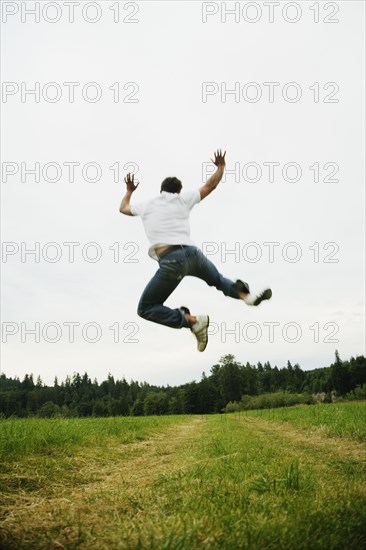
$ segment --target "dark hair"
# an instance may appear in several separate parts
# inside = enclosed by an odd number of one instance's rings
[[[180,180],[178,178],[174,177],[169,177],[165,179],[164,180],[161,185],[161,192],[163,191],[171,193],[178,193],[180,192],[182,188],[182,184]]]

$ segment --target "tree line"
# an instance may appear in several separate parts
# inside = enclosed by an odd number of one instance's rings
[[[9,378],[4,374],[0,374],[0,417],[7,418],[11,416],[22,417],[36,416],[45,417],[56,416],[77,417],[130,415],[134,416],[172,414],[203,414],[223,412],[226,406],[240,403],[249,407],[250,402],[262,407],[305,402],[311,403],[317,400],[329,401],[335,396],[351,398],[366,397],[366,360],[364,356],[351,357],[348,361],[342,361],[336,350],[334,362],[330,366],[306,371],[302,370],[298,364],[292,365],[289,360],[285,368],[271,367],[269,362],[253,364],[240,364],[232,354],[224,355],[218,363],[212,366],[208,376],[203,372],[200,382],[194,381],[178,386],[156,386],[135,381],[117,380],[111,374],[102,382],[92,381],[86,372],[82,375],[76,372],[60,383],[56,377],[53,386],[44,385],[40,377],[35,380],[32,374],[26,374],[22,381],[18,378]],[[275,399],[269,399],[269,395],[276,395]],[[255,396],[268,396],[259,399]]]

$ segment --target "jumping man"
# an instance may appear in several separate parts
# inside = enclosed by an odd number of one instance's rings
[[[270,299],[272,295],[271,289],[266,289],[257,296],[251,295],[248,284],[240,280],[235,282],[223,277],[211,261],[206,258],[199,248],[195,246],[190,237],[189,215],[193,207],[208,196],[218,185],[224,173],[226,150],[223,155],[220,149],[216,151],[213,162],[217,168],[215,172],[202,187],[193,191],[182,192],[182,182],[175,177],[168,177],[162,182],[159,196],[145,203],[130,204],[131,197],[139,185],[134,183],[134,175],[129,173],[124,180],[128,189],[120,204],[120,212],[126,215],[141,217],[150,246],[148,255],[159,262],[159,268],[144,290],[138,305],[138,315],[147,320],[175,328],[189,328],[197,340],[197,348],[201,353],[207,347],[209,319],[208,315],[192,315],[187,307],[172,309],[163,304],[186,275],[202,278],[209,286],[214,286],[227,296],[242,300],[248,305],[257,306],[264,300]]]

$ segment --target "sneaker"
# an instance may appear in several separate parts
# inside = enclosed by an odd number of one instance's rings
[[[235,284],[236,284],[236,288],[237,288],[239,292],[243,292],[247,294],[251,293],[250,292],[249,285],[246,283],[240,280],[237,280]]]
[[[259,294],[256,298],[253,303],[254,306],[258,306],[261,302],[265,300],[269,300],[272,296],[272,290],[268,288]]]
[[[203,352],[206,348],[208,341],[208,337],[209,315],[202,315],[200,316],[196,316],[197,322],[190,328],[191,332],[195,335],[197,342],[197,347],[198,351]]]

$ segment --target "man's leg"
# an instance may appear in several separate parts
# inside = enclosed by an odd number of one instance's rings
[[[189,268],[189,263],[186,256],[183,251],[175,251],[174,253],[170,253],[168,258],[164,258],[160,261],[160,265],[159,269],[146,287],[141,297],[138,307],[138,314],[145,319],[174,328],[181,328],[185,327],[190,328],[196,338],[197,344],[197,349],[201,352],[205,350],[208,338],[207,333],[209,318],[207,315],[197,317],[191,314],[187,307],[172,309],[163,305],[166,300],[175,289],[186,274]]]
[[[237,299],[243,299],[245,295],[249,293],[249,287],[248,292],[244,292],[245,287],[241,287],[235,282],[221,275],[215,265],[197,248],[195,249],[194,258],[192,258],[190,270],[188,274],[199,278],[205,281],[209,286],[213,286],[224,293],[227,296]]]
[[[159,268],[144,290],[138,305],[138,315],[147,320],[168,326],[174,328],[190,327],[196,320],[194,316],[187,315],[179,308],[173,309],[163,305],[166,300],[180,283],[185,274],[185,270],[184,261],[175,253],[171,253],[167,258],[161,260]]]
[[[224,277],[217,269],[215,265],[197,248],[195,254],[195,261],[191,261],[191,268],[188,274],[202,279],[210,286],[214,286],[221,291],[227,296],[245,301],[246,304],[255,306],[259,305],[261,301],[270,299],[272,295],[272,291],[267,289],[257,296],[250,294],[249,286],[241,281],[233,281]]]

